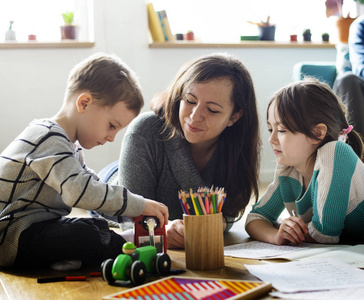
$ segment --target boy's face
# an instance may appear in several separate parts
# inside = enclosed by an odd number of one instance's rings
[[[90,149],[96,146],[105,144],[107,142],[113,142],[116,135],[119,131],[127,126],[136,116],[135,112],[127,108],[124,102],[119,102],[111,107],[98,105],[94,103],[88,104],[84,107],[84,111],[80,116],[77,128],[76,138],[84,149]]]

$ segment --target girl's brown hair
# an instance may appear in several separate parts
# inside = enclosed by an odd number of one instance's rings
[[[322,123],[327,126],[327,132],[325,137],[321,142],[319,147],[331,141],[338,140],[339,133],[344,129],[348,128],[349,125],[345,115],[347,109],[338,96],[336,96],[329,86],[325,83],[318,81],[317,79],[308,77],[301,81],[293,83],[279,90],[273,97],[269,103],[267,111],[267,119],[270,106],[275,100],[277,112],[283,125],[287,129],[293,133],[298,132],[303,134],[312,139],[318,140],[313,130],[316,125]],[[361,137],[354,129],[348,135],[348,143],[353,149],[361,160],[363,156],[363,143]]]

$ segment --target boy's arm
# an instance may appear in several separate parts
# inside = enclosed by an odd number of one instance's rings
[[[122,186],[112,186],[94,179],[93,175],[89,173],[84,169],[79,160],[75,158],[72,147],[67,138],[59,135],[51,135],[47,138],[45,138],[35,151],[28,155],[27,160],[28,166],[32,168],[44,182],[47,186],[42,186],[42,190],[46,189],[50,187],[58,192],[63,202],[68,206],[82,208],[88,210],[98,210],[112,216],[119,215],[137,216],[141,215],[145,207],[145,199],[141,196],[132,193]],[[59,201],[55,200],[50,202],[53,207],[62,207]]]

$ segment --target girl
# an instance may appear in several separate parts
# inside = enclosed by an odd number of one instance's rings
[[[327,85],[315,79],[307,79],[301,82],[291,84],[277,92],[268,105],[267,114],[267,121],[270,134],[269,141],[277,159],[277,168],[274,180],[268,188],[266,193],[258,203],[254,205],[247,218],[246,229],[249,235],[254,239],[279,245],[291,243],[298,244],[304,241],[323,243],[338,243],[341,237],[345,237],[351,240],[364,239],[364,165],[361,160],[363,153],[363,143],[359,136],[347,122],[343,104]],[[291,216],[283,221],[281,225],[277,227],[277,219],[285,207]]]
[[[200,186],[211,186],[224,187],[227,191],[227,198],[222,209],[227,231],[231,226],[233,221],[241,216],[252,195],[257,195],[257,186],[260,144],[259,127],[256,99],[252,80],[245,66],[237,59],[225,54],[211,54],[196,59],[183,67],[168,90],[154,98],[151,104],[152,112],[143,113],[131,123],[123,140],[119,164],[118,183],[124,185],[134,192],[147,197],[153,197],[168,206],[170,221],[167,230],[168,248],[184,248],[184,229],[182,217],[183,213],[178,197],[178,190],[196,189]]]

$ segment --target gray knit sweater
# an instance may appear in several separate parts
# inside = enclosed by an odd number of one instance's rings
[[[139,115],[129,126],[127,131],[123,139],[119,164],[119,171],[118,182],[126,187],[132,192],[142,195],[147,198],[154,199],[167,205],[169,209],[169,220],[182,219],[183,212],[178,197],[178,193],[179,189],[188,190],[191,188],[196,189],[201,186],[213,186],[224,187],[220,184],[224,181],[226,170],[220,163],[224,154],[224,144],[220,141],[218,146],[213,156],[205,167],[200,173],[194,161],[189,147],[186,141],[178,137],[168,140],[168,132],[162,133],[163,122],[152,112],[148,112]]]
[[[99,181],[95,173],[85,166],[82,150],[80,146],[71,142],[66,133],[58,124],[50,120],[45,119],[33,121],[3,152],[0,157],[0,266],[11,266],[16,258],[19,236],[31,224],[68,215],[73,207],[82,208],[88,210],[96,210],[112,216],[122,215],[133,216],[139,216],[144,209],[145,203],[144,198],[131,193],[121,186],[111,186]]]

